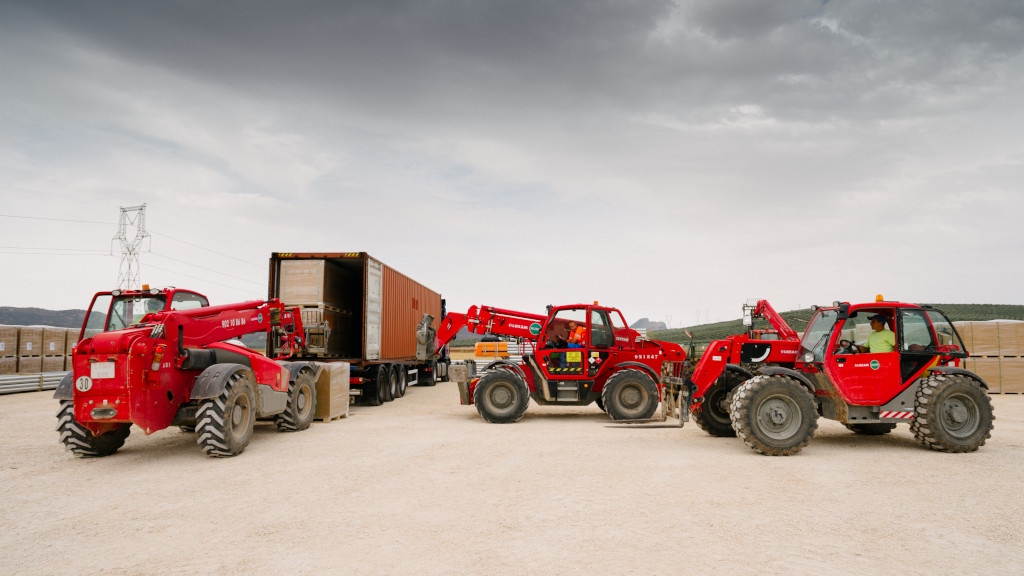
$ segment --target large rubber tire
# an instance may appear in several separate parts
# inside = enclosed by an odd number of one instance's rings
[[[648,375],[638,370],[626,369],[613,374],[605,383],[602,392],[602,400],[607,414],[614,420],[641,420],[651,418],[657,409],[659,401],[659,394],[657,386]]]
[[[730,411],[730,406],[735,389],[747,379],[747,375],[731,370],[726,370],[707,390],[704,394],[704,400],[700,405],[691,408],[691,414],[696,425],[713,437],[735,437],[736,433],[732,426]]]
[[[386,370],[384,394],[384,401],[389,402],[395,400],[395,392],[397,388],[397,379],[395,366],[391,365],[386,365],[382,370],[382,374],[384,374],[384,370]]]
[[[815,398],[797,379],[782,375],[759,375],[747,381],[736,389],[730,409],[732,425],[739,437],[750,447],[761,454],[774,456],[795,454],[808,444],[817,428],[817,414]]]
[[[197,443],[205,454],[211,457],[231,457],[240,454],[248,444],[251,438],[256,414],[256,404],[253,386],[254,378],[251,371],[247,368],[239,366],[228,378],[225,388],[220,395],[215,398],[201,400],[197,412],[197,422],[196,427]]]
[[[977,381],[967,376],[954,374],[934,374],[922,381],[916,394],[915,416],[911,429],[921,443],[934,450],[948,452],[975,452],[991,435],[994,417],[990,397]]]
[[[874,436],[886,435],[896,428],[896,423],[857,423],[855,424],[845,424],[845,427],[859,435]]]
[[[64,445],[65,449],[70,451],[77,457],[100,457],[112,454],[122,447],[130,432],[131,424],[126,423],[114,430],[97,436],[78,422],[74,416],[74,406],[72,401],[62,400],[57,416],[58,420],[57,430],[60,434],[59,441]]]
[[[520,419],[525,412],[529,403],[529,390],[525,382],[515,373],[510,370],[498,369],[485,373],[477,383],[473,393],[473,402],[481,416],[487,421],[493,423],[511,423]]]
[[[274,421],[278,429],[282,431],[295,431],[307,429],[313,420],[316,409],[317,398],[316,393],[316,386],[313,373],[309,369],[304,369],[299,372],[294,380],[289,383],[287,404],[285,411],[275,416]]]
[[[369,406],[379,406],[384,403],[382,387],[384,384],[382,378],[385,374],[382,374],[381,369],[384,365],[373,365],[367,372],[367,377],[364,381],[363,386],[363,393],[361,397],[363,403]]]
[[[408,388],[407,379],[407,367],[403,365],[395,365],[394,368],[396,381],[395,398],[403,398]]]
[[[595,402],[599,408],[602,412],[606,412],[603,399],[600,397],[598,397]]]

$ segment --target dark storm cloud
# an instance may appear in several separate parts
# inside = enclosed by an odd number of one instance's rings
[[[325,101],[368,112],[423,119],[424,114],[448,121],[460,116],[471,122],[564,115],[567,120],[596,111],[618,114],[636,108],[686,118],[701,118],[741,104],[760,104],[769,114],[811,121],[837,117],[896,116],[919,113],[921,92],[941,96],[977,90],[980,77],[1021,52],[1024,35],[1024,3],[868,2],[757,2],[722,0],[689,2],[593,1],[530,2],[466,1],[298,2],[46,2],[21,5],[9,11],[56,27],[70,36],[124,58],[254,90],[282,99],[312,92]]]

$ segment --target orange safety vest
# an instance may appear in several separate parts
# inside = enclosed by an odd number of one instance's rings
[[[577,328],[571,332],[568,336],[568,342],[575,344],[582,344],[584,341],[585,329],[581,326],[577,326]]]

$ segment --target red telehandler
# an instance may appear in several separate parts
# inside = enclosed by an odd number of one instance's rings
[[[418,333],[420,361],[435,358],[464,325],[473,333],[502,335],[521,338],[533,345],[533,352],[524,354],[521,363],[499,360],[488,364],[481,377],[460,384],[460,400],[463,405],[473,404],[484,419],[494,423],[513,423],[523,415],[531,397],[540,405],[587,405],[595,401],[614,420],[642,420],[650,418],[657,409],[664,383],[675,382],[675,393],[664,399],[663,409],[677,411],[681,422],[686,418],[690,387],[685,384],[685,353],[680,345],[643,339],[627,325],[619,310],[595,304],[549,307],[547,316],[475,305],[465,314],[449,313],[443,318],[437,331],[429,327],[433,319],[425,314]],[[584,342],[574,346],[566,341],[570,321],[585,329]]]
[[[96,294],[91,304],[78,342],[73,352],[73,370],[59,385],[53,397],[60,401],[57,428],[62,444],[78,457],[110,455],[122,447],[133,423],[148,435],[175,424],[188,432],[194,429],[200,449],[211,457],[229,457],[241,453],[248,444],[256,418],[273,418],[280,431],[308,429],[315,411],[317,366],[308,362],[284,362],[245,348],[236,338],[256,332],[274,333],[285,345],[289,355],[304,345],[302,324],[297,309],[287,309],[277,300],[210,306],[206,298],[194,292],[172,289],[140,291],[115,291]]]
[[[731,422],[729,407],[733,391],[745,381],[755,376],[756,367],[760,365],[794,366],[800,344],[798,335],[775,310],[767,300],[762,299],[746,303],[743,308],[743,323],[748,332],[712,342],[698,361],[690,378],[698,392],[690,408],[695,423],[712,436],[731,437],[736,435]],[[764,319],[772,326],[771,330],[754,330],[754,319]]]
[[[939,310],[929,306],[887,301],[879,294],[875,302],[859,304],[836,302],[830,307],[817,308],[799,343],[798,353],[793,365],[762,366],[758,374],[742,383],[733,392],[729,407],[732,426],[747,445],[764,455],[788,455],[797,453],[813,438],[819,416],[838,421],[858,435],[880,435],[890,432],[898,423],[909,423],[914,436],[927,448],[948,452],[973,452],[991,436],[994,416],[985,381],[976,374],[959,367],[959,361],[969,355],[952,322]]]

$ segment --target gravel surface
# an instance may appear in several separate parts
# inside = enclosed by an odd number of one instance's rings
[[[0,396],[0,574],[708,574],[1020,574],[1024,565],[1024,395],[992,396],[997,420],[992,439],[975,454],[943,454],[922,448],[905,425],[885,437],[860,437],[825,419],[808,447],[798,456],[772,458],[755,454],[737,439],[711,438],[691,423],[684,428],[617,429],[597,407],[565,408],[531,406],[522,420],[510,425],[485,424],[473,407],[459,406],[456,385],[444,382],[435,387],[411,387],[405,398],[377,407],[353,407],[352,416],[295,433],[278,433],[272,423],[259,423],[247,450],[233,459],[203,457],[192,435],[170,428],[147,437],[136,427],[119,453],[101,459],[77,459],[60,447],[55,430],[57,403],[48,392]]]

